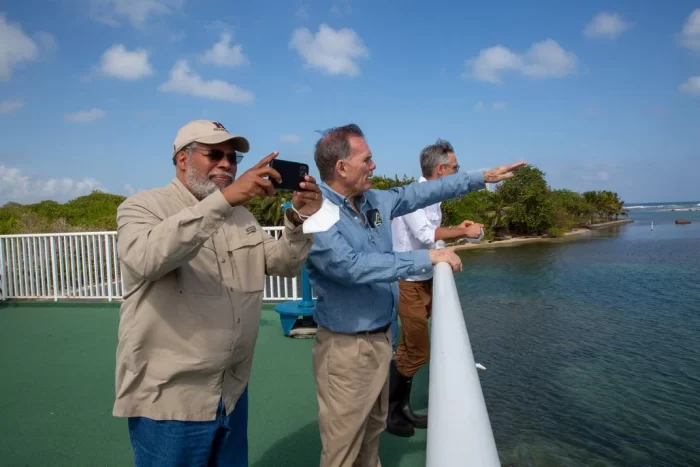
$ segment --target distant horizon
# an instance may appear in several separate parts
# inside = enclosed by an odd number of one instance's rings
[[[659,205],[692,204],[700,206],[700,199],[685,201],[645,201],[641,202],[637,201],[628,201],[623,199],[625,207],[637,206],[638,205]],[[10,199],[5,201],[0,201],[0,207],[1,207],[9,203],[17,203],[23,205],[37,204],[46,201],[53,201],[60,204],[64,204],[74,199],[84,196],[87,196],[91,193],[83,193],[85,194],[78,195],[64,201],[48,198],[32,202],[24,202]],[[100,187],[95,187],[94,190],[107,194],[128,197],[134,194],[127,194],[115,192],[111,192]],[[392,178],[391,176],[381,175],[376,175],[381,177]],[[550,186],[553,190],[560,189],[568,189],[566,188],[555,188]],[[596,190],[586,190],[577,192],[582,193],[586,191],[598,191]],[[154,187],[145,189],[143,191],[155,188]]]
[[[671,204],[689,204],[696,203],[700,204],[700,200],[693,200],[691,201],[661,201],[639,202],[632,202],[624,201],[625,205],[629,207],[629,206],[640,205],[647,205],[662,204],[666,205]]]

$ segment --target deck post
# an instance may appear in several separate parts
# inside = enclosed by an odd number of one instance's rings
[[[5,301],[7,294],[7,282],[6,277],[8,268],[6,268],[5,263],[5,245],[6,243],[4,238],[0,238],[0,286],[2,290],[0,290],[0,300]]]
[[[55,238],[50,236],[50,252],[51,256],[52,278],[52,284],[54,291],[54,301],[58,302],[58,289],[59,291],[58,282],[57,268],[56,266],[57,260],[55,248]]]
[[[105,244],[105,248],[107,267],[108,294],[108,300],[110,303],[113,299],[112,286],[113,288],[112,279],[112,251],[110,238],[113,238],[108,234],[104,234]]]

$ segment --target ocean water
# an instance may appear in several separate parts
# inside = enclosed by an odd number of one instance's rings
[[[669,205],[649,203],[651,207],[633,208],[629,215],[636,222],[575,240],[488,250],[474,250],[462,253],[464,272],[455,276],[476,360],[488,367],[479,374],[501,460],[504,465],[531,466],[700,466],[700,210],[671,211]],[[677,209],[700,208],[697,203],[674,203]],[[681,217],[692,221],[692,225],[677,225],[673,222]]]

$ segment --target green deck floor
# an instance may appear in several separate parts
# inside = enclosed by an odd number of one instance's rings
[[[125,420],[111,416],[114,391],[114,361],[118,321],[118,307],[113,304],[39,303],[8,303],[0,303],[0,466],[124,466],[133,465]],[[311,366],[312,339],[289,339],[282,335],[278,316],[268,305],[263,312],[250,390],[249,442],[251,467],[295,466],[304,467],[318,465],[320,449],[314,381]],[[419,430],[416,436],[405,440],[384,433],[380,447],[382,465],[387,466],[424,466],[426,430]],[[427,408],[427,370],[423,370],[415,377],[413,403],[416,410]]]

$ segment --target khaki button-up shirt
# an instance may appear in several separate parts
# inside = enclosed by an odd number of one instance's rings
[[[266,233],[248,210],[242,207],[231,207],[219,190],[199,202],[179,180],[175,178],[169,186],[139,193],[129,198],[119,207],[117,243],[124,285],[124,301],[121,307],[116,364],[116,399],[112,413],[119,417],[142,416],[158,420],[206,421],[215,419],[218,403],[223,399],[227,414],[231,411],[248,383],[261,313],[265,274],[290,277],[298,274],[311,246],[311,238],[285,218],[284,233],[278,241]]]

